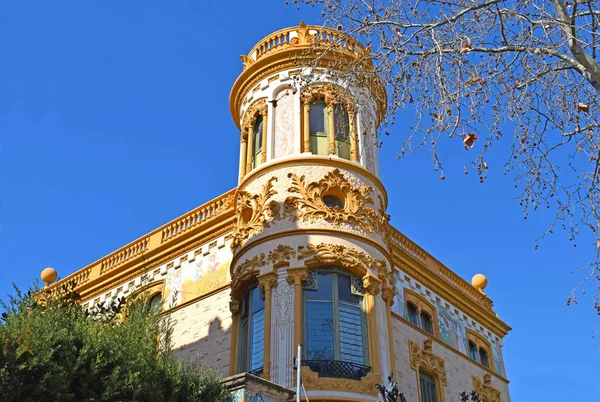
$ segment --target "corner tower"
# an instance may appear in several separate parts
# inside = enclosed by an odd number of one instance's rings
[[[302,377],[310,397],[350,400],[375,400],[377,392],[375,385],[395,369],[390,309],[395,293],[386,192],[379,178],[377,155],[376,129],[385,109],[382,87],[378,80],[362,85],[349,85],[341,81],[335,66],[342,60],[363,62],[368,50],[356,41],[338,31],[302,24],[297,27],[280,30],[264,38],[246,55],[241,56],[244,70],[234,84],[230,98],[231,113],[241,133],[239,183],[235,196],[236,214],[232,243],[231,284],[231,308],[233,318],[230,374],[249,371],[286,387],[293,386],[295,379],[293,368],[297,344],[303,344]],[[311,61],[312,68],[301,67]]]

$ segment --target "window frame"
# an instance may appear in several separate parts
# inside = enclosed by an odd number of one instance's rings
[[[256,290],[261,293],[259,297],[264,297],[256,282],[247,287],[241,299],[240,306],[238,334],[237,367],[238,373],[251,372],[264,368],[264,353],[261,352],[262,366],[251,369],[252,357],[252,324],[255,314],[266,311],[266,304],[259,310],[253,313],[252,298],[252,292]],[[264,339],[264,323],[258,328],[262,331]],[[248,310],[248,316],[244,319],[244,311]],[[263,352],[264,352],[265,345],[263,343]]]
[[[466,329],[468,351],[467,355],[470,360],[475,362],[489,370],[493,371],[494,365],[491,343],[485,339],[482,335],[470,329]],[[477,355],[477,359],[473,359],[471,355],[471,349],[470,344],[472,343],[476,347]],[[480,350],[484,350],[487,357],[487,365],[483,364],[481,357]]]
[[[332,305],[333,329],[333,357],[332,361],[350,361],[341,359],[340,327],[339,318],[339,303],[346,303],[356,305],[348,302],[340,301],[339,295],[337,275],[345,275],[351,278],[359,276],[343,268],[336,266],[320,266],[318,267],[310,268],[310,272],[315,272],[317,276],[319,272],[328,272],[336,277],[332,282],[331,299],[307,299],[306,294],[306,290],[302,284],[302,323],[303,327],[302,332],[302,336],[303,344],[307,346],[303,348],[302,356],[304,360],[308,360],[308,330],[307,319],[308,315],[307,308],[307,301],[312,300],[330,300]],[[366,292],[362,294],[362,299],[358,305],[360,309],[363,359],[363,362],[357,364],[371,367],[371,359],[369,347],[369,342],[368,319],[366,309]]]
[[[436,307],[422,296],[415,292],[409,289],[404,289],[404,293],[406,312],[406,318],[409,323],[417,327],[432,336],[439,338],[439,327],[437,311]],[[423,312],[430,316],[432,327],[432,332],[427,331],[424,327],[421,319],[421,315]],[[408,311],[408,305],[411,304],[417,309],[418,324],[413,323],[410,319]]]

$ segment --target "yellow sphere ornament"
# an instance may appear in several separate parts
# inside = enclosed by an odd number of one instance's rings
[[[48,286],[52,283],[56,281],[58,275],[56,270],[53,268],[49,267],[47,268],[46,268],[42,271],[40,277],[47,287]]]
[[[477,274],[472,277],[471,283],[476,289],[483,293],[483,291],[487,285],[488,282],[486,276],[482,274]]]

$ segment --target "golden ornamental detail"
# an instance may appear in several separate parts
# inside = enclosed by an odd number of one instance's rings
[[[247,260],[236,268],[232,276],[231,285],[232,291],[236,292],[241,289],[241,285],[252,277],[257,275],[259,273],[259,269],[267,264],[267,262],[264,253],[262,253],[252,258]]]
[[[291,258],[296,256],[296,252],[293,247],[287,245],[283,245],[279,244],[274,250],[269,251],[267,258],[267,261],[272,264],[276,267],[288,262]]]
[[[501,398],[501,394],[499,390],[493,387],[491,383],[491,374],[487,373],[483,375],[483,381],[478,377],[472,377],[473,385],[473,389],[478,393],[479,397],[482,402],[502,402]]]
[[[302,103],[310,103],[316,99],[324,99],[327,105],[344,104],[348,113],[355,113],[357,108],[357,100],[352,96],[348,90],[331,83],[314,83],[303,88],[301,94],[301,99]]]
[[[261,115],[266,116],[268,108],[266,98],[260,98],[254,102],[248,107],[243,116],[242,123],[242,131],[250,134],[251,136],[252,127],[254,127],[254,123],[257,115]]]
[[[245,55],[240,55],[243,65],[244,70],[245,69],[250,66],[255,62],[253,58]]]
[[[268,290],[277,285],[278,281],[278,277],[276,272],[268,272],[268,273],[261,275],[257,277],[258,281],[258,287],[262,290]]]
[[[363,282],[363,286],[368,294],[372,295],[373,296],[378,295],[381,289],[381,282],[378,278],[371,275],[366,275],[362,278]]]
[[[287,174],[292,180],[292,184],[288,191],[293,194],[286,198],[284,205],[284,214],[290,217],[292,221],[305,221],[314,222],[319,218],[335,224],[346,223],[359,228],[366,232],[372,233],[381,226],[378,213],[371,207],[373,201],[370,195],[373,190],[371,186],[361,184],[360,188],[354,188],[337,168],[317,182],[306,184],[304,176],[299,177],[292,173]],[[325,204],[323,198],[328,195],[335,196],[343,203],[343,207],[336,206],[330,207]]]
[[[309,367],[303,366],[301,370],[302,374],[302,380],[308,391],[309,390],[340,390],[362,394],[366,394],[376,396],[377,392],[376,384],[381,382],[381,377],[371,372],[359,380],[336,378],[329,378],[319,377],[318,373],[313,372]]]
[[[286,279],[289,284],[294,285],[294,284],[299,285],[308,278],[308,268],[304,267],[298,267],[294,268],[289,268],[287,269],[288,275]]]
[[[447,385],[447,379],[445,367],[445,362],[443,358],[433,354],[432,347],[432,339],[429,338],[424,341],[423,349],[415,342],[409,339],[409,348],[411,368],[418,372],[421,371],[425,372],[430,375],[439,379],[442,385]]]
[[[259,233],[270,226],[270,222],[280,218],[280,206],[276,201],[270,200],[277,193],[273,188],[273,183],[277,181],[277,177],[272,177],[263,185],[261,193],[253,195],[242,190],[238,194],[237,207],[233,233],[232,248],[234,250],[240,246],[249,236]]]
[[[396,294],[394,288],[388,286],[384,286],[382,290],[382,296],[385,302],[390,306],[394,305],[394,298]]]

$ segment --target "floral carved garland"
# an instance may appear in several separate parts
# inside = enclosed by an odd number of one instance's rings
[[[293,194],[286,199],[284,205],[284,215],[289,216],[292,221],[304,221],[313,222],[320,218],[335,224],[345,223],[359,228],[366,232],[372,233],[380,227],[379,214],[369,205],[373,205],[373,200],[370,195],[374,188],[363,184],[358,188],[354,188],[342,174],[339,169],[335,169],[318,182],[306,184],[304,176],[299,177],[292,173],[287,174],[292,180],[292,184],[288,191]],[[344,207],[329,207],[323,202],[323,197],[329,195],[339,195],[343,196]]]
[[[259,233],[270,226],[270,221],[280,219],[280,206],[275,200],[268,200],[278,193],[273,188],[273,183],[277,181],[277,177],[273,177],[263,185],[261,193],[253,195],[244,191],[239,192],[236,209],[236,215],[233,233],[233,238],[231,246],[233,250],[241,246],[242,242],[252,235]]]
[[[424,371],[433,376],[438,378],[442,385],[447,385],[447,379],[445,367],[445,362],[443,358],[432,353],[432,339],[429,338],[424,341],[423,349],[416,343],[409,339],[409,347],[411,368],[418,372],[420,371]]]
[[[495,388],[491,385],[491,374],[485,373],[483,383],[479,377],[473,377],[473,389],[478,393],[479,397],[482,402],[501,402],[501,395],[500,391]]]

